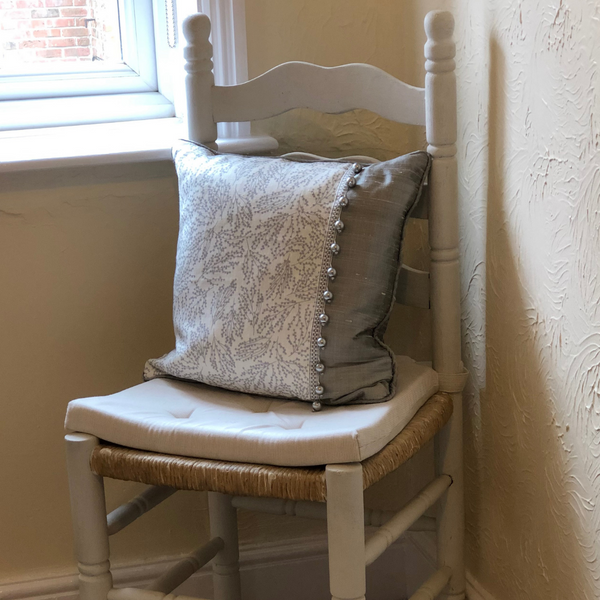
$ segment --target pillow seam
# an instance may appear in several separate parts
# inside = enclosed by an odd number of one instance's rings
[[[390,392],[379,401],[384,402],[389,400],[394,397],[396,393],[398,372],[395,355],[391,348],[384,342],[381,333],[381,328],[388,323],[392,311],[396,303],[396,296],[402,264],[402,245],[407,220],[412,210],[416,205],[421,196],[425,181],[430,171],[432,161],[430,153],[422,151],[417,151],[407,155],[423,152],[427,158],[427,164],[423,172],[419,186],[412,202],[404,217],[401,230],[396,275],[389,305],[384,316],[374,329],[373,333],[373,337],[378,344],[388,352],[391,364],[392,377],[390,383]]]
[[[315,391],[320,382],[319,375],[316,371],[315,366],[320,360],[320,350],[316,340],[321,337],[323,327],[318,316],[325,311],[325,303],[323,295],[328,288],[327,270],[332,262],[331,258],[331,245],[337,241],[335,223],[341,216],[341,206],[336,202],[343,192],[343,188],[347,180],[354,172],[353,164],[350,164],[343,172],[338,183],[331,206],[326,229],[321,261],[317,294],[311,339],[309,386],[309,400],[319,400],[319,396]]]

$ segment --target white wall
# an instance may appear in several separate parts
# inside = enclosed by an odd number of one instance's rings
[[[599,114],[600,6],[595,0],[556,0],[508,1],[454,0],[459,24],[459,67],[464,356],[472,375],[467,414],[468,557],[471,570],[498,599],[592,599],[600,596],[600,506],[599,450],[600,438],[600,244]]]

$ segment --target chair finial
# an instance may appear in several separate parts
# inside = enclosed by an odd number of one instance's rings
[[[425,18],[425,29],[428,39],[436,41],[442,41],[453,36],[455,22],[452,13],[448,11],[436,10],[428,12]]]
[[[453,39],[454,25],[454,17],[449,11],[430,11],[425,18],[425,29],[427,36],[427,41],[425,45],[425,56],[427,60],[425,66],[427,72],[432,73],[440,73],[454,70],[455,66],[454,57],[456,53],[456,47]]]
[[[183,22],[182,27],[185,38],[189,44],[196,44],[196,43],[208,40],[211,29],[211,24],[208,15],[197,13],[187,17]]]

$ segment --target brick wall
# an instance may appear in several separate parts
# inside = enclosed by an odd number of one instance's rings
[[[117,0],[89,0],[90,6],[93,12],[95,19],[89,23],[91,35],[91,44],[93,56],[98,60],[119,60],[121,51],[118,23],[119,19]]]
[[[120,43],[117,6],[116,0],[0,0],[0,71],[7,68],[12,69],[23,63],[55,63],[115,59],[120,61]]]

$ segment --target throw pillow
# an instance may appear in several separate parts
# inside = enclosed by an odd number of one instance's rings
[[[252,394],[288,398],[330,404],[385,401],[395,394],[396,359],[382,339],[394,304],[405,218],[418,198],[431,161],[427,152],[417,152],[371,166],[329,161],[298,162],[281,158],[220,154],[200,145],[180,141],[173,152],[179,182],[180,226],[175,273],[173,314],[177,347],[163,357],[147,361],[144,378],[175,377]]]

